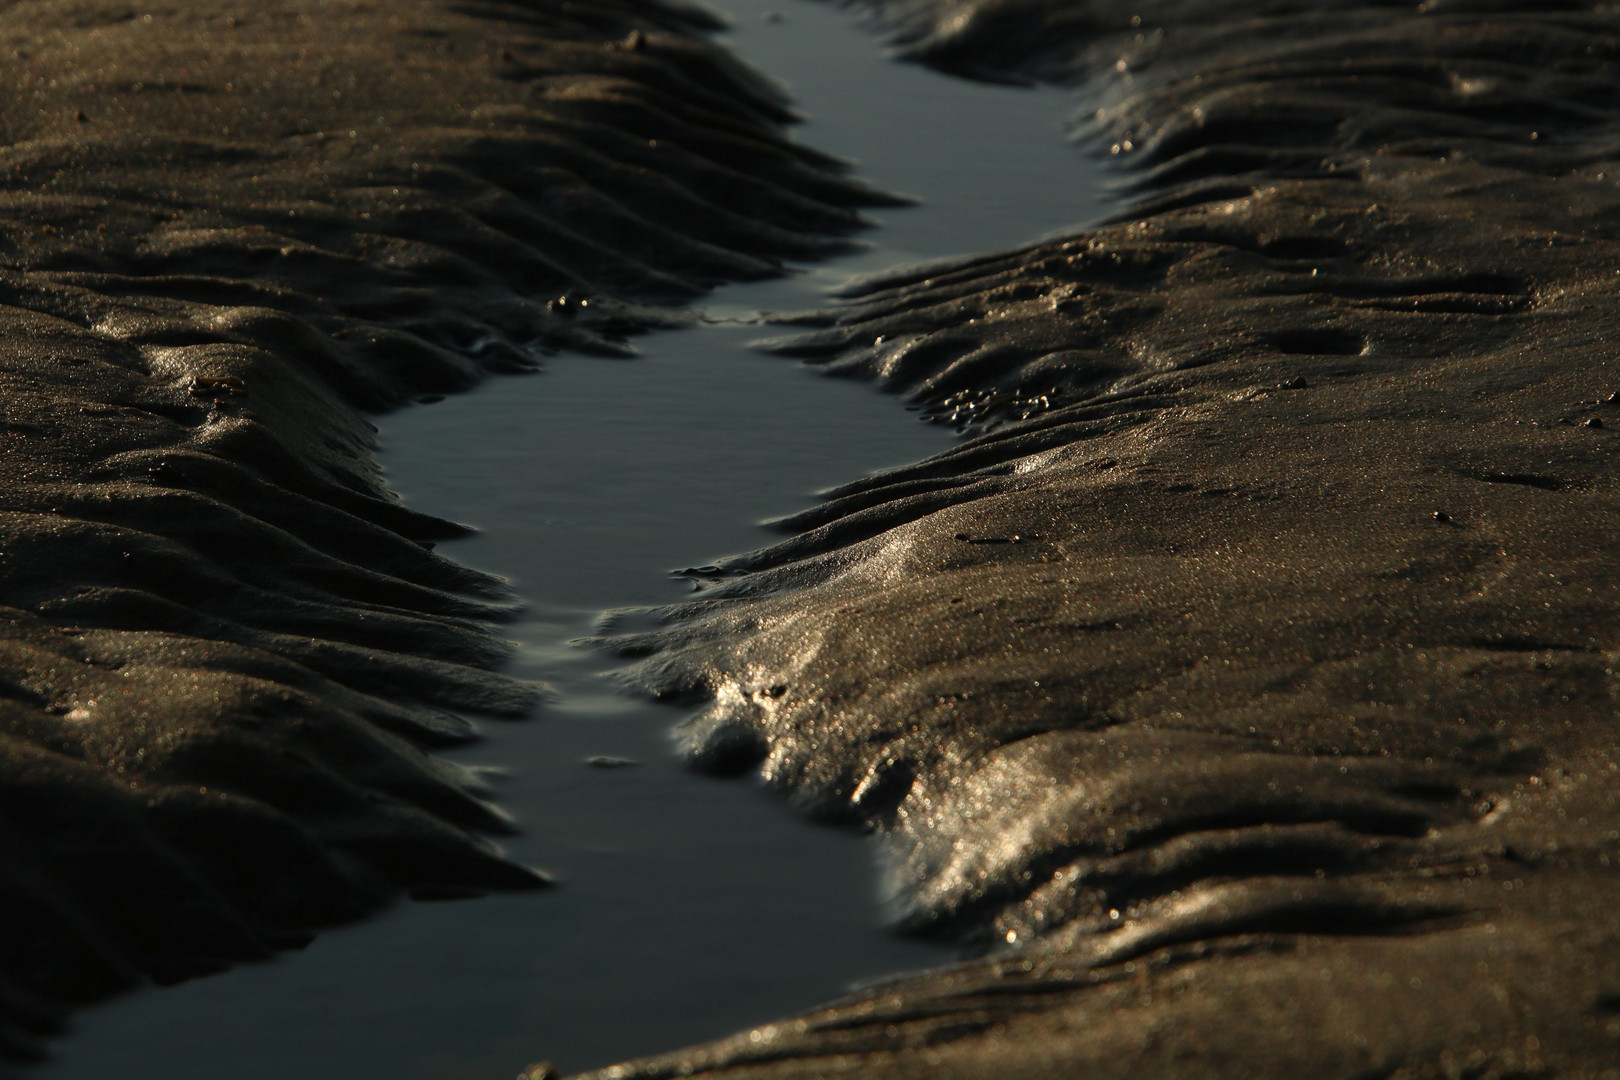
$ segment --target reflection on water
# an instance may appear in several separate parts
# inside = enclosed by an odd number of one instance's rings
[[[893,400],[745,349],[760,328],[731,323],[643,337],[636,362],[553,357],[539,377],[494,381],[477,392],[390,418],[383,426],[383,460],[392,482],[413,507],[479,525],[483,535],[447,549],[455,557],[514,579],[530,609],[515,628],[518,673],[549,681],[557,695],[533,722],[489,726],[487,742],[455,756],[471,764],[500,765],[499,796],[526,831],[507,845],[513,856],[556,873],[561,887],[542,894],[442,905],[404,905],[377,922],[323,936],[302,956],[123,1000],[89,1014],[40,1080],[149,1076],[178,1080],[392,1077],[400,1080],[503,1079],[541,1056],[573,1070],[717,1036],[833,996],[855,980],[941,961],[942,951],[882,932],[865,845],[849,835],[807,826],[748,784],[692,777],[673,760],[666,732],[678,712],[616,695],[602,676],[611,658],[570,646],[606,608],[677,600],[687,587],[666,572],[770,541],[753,522],[802,507],[817,489],[944,448],[948,436],[916,421]],[[898,263],[1006,246],[1100,214],[1090,167],[1060,136],[1069,103],[1060,93],[966,84],[880,60],[881,47],[832,6],[798,0],[725,0],[737,23],[727,39],[752,62],[786,81],[809,120],[800,137],[854,161],[873,182],[928,199],[926,206],[884,213],[869,250],[781,281],[721,290],[708,309],[724,319],[819,304],[825,287]]]

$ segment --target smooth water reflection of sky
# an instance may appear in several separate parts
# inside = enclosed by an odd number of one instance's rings
[[[86,1014],[39,1079],[281,1080],[388,1076],[400,1080],[503,1080],[540,1057],[572,1071],[717,1036],[816,1004],[861,979],[947,960],[943,949],[897,939],[881,929],[868,848],[858,837],[808,825],[749,783],[695,778],[674,761],[666,732],[680,712],[620,696],[602,676],[610,659],[569,645],[606,608],[669,602],[686,592],[667,572],[771,541],[755,522],[805,506],[815,490],[945,448],[949,435],[919,423],[894,399],[746,349],[761,328],[728,324],[645,336],[636,361],[552,357],[540,376],[494,380],[476,392],[384,419],[381,456],[390,481],[412,507],[479,525],[481,536],[443,549],[454,557],[512,578],[530,612],[508,631],[518,642],[516,673],[550,681],[555,698],[525,724],[486,724],[487,741],[455,758],[500,769],[499,798],[525,831],[505,845],[513,856],[557,874],[560,887],[543,894],[398,908],[380,920],[322,936],[306,953],[165,990],[135,995]],[[1062,139],[1072,102],[1064,93],[963,83],[882,59],[883,46],[837,7],[808,0],[724,0],[736,23],[723,40],[786,83],[809,120],[797,137],[856,162],[861,176],[928,203],[881,213],[868,250],[780,281],[720,290],[707,307],[719,318],[819,304],[824,288],[900,263],[1008,246],[1100,215],[1095,166]],[[635,759],[637,767],[601,771],[583,762],[599,753]]]

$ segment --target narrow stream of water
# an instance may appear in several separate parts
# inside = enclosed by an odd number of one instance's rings
[[[748,781],[721,782],[691,775],[674,759],[667,733],[679,712],[619,695],[603,677],[613,658],[570,645],[606,609],[678,600],[688,588],[667,572],[771,541],[756,521],[803,507],[818,489],[943,449],[949,437],[870,389],[747,350],[762,327],[729,323],[643,337],[637,361],[552,357],[538,377],[496,380],[474,393],[389,418],[383,425],[383,460],[393,484],[414,508],[479,525],[482,535],[447,549],[454,558],[511,577],[530,608],[515,636],[517,674],[551,682],[557,695],[532,722],[486,725],[487,740],[457,759],[501,768],[500,799],[526,830],[506,846],[515,857],[555,873],[560,887],[541,894],[438,905],[402,905],[378,921],[325,935],[301,955],[113,1003],[85,1015],[38,1080],[160,1076],[168,1080],[392,1077],[396,1080],[505,1080],[539,1057],[572,1071],[725,1034],[842,993],[853,981],[946,961],[943,949],[892,937],[881,926],[868,847],[852,835],[806,825]],[[927,200],[924,206],[885,213],[868,249],[778,282],[722,289],[706,308],[727,321],[824,303],[824,291],[857,274],[938,256],[1002,248],[1101,215],[1099,168],[1062,138],[1072,101],[1060,92],[967,84],[883,59],[881,45],[835,6],[810,0],[722,0],[736,24],[725,40],[746,59],[785,81],[809,120],[798,137],[856,162],[863,177]],[[632,767],[600,769],[586,763],[597,754],[634,760]]]

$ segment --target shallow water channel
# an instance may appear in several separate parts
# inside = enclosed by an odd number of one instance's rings
[[[572,645],[608,609],[679,600],[691,587],[668,573],[772,541],[757,521],[804,507],[819,489],[946,448],[950,433],[918,422],[895,399],[746,348],[769,330],[750,322],[760,311],[811,307],[850,276],[929,258],[1002,248],[1101,215],[1099,167],[1062,137],[1074,101],[1061,92],[969,84],[884,59],[881,44],[846,12],[816,0],[722,0],[736,22],[726,39],[745,59],[786,82],[808,120],[797,137],[851,160],[868,180],[927,200],[919,207],[882,212],[867,249],[775,282],[721,289],[705,307],[715,324],[641,337],[636,361],[551,357],[539,376],[494,380],[476,392],[385,419],[381,456],[391,482],[412,507],[478,525],[482,535],[444,549],[455,558],[511,578],[528,610],[514,627],[516,673],[550,682],[555,695],[530,722],[486,724],[486,741],[454,756],[467,764],[499,766],[498,796],[525,831],[505,844],[512,856],[555,874],[559,887],[537,894],[446,904],[402,904],[378,921],[321,936],[305,953],[169,989],[134,995],[84,1015],[39,1079],[163,1077],[167,1080],[391,1077],[395,1080],[503,1080],[542,1057],[572,1071],[726,1034],[836,996],[854,982],[949,960],[943,948],[897,938],[883,929],[869,847],[856,836],[806,824],[751,783],[695,777],[676,761],[668,735],[680,712],[620,695],[604,677],[614,658]],[[586,763],[601,754],[637,764],[607,770]]]

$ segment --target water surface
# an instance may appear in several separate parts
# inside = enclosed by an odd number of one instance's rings
[[[1062,126],[1073,105],[1063,93],[963,83],[883,59],[881,44],[836,7],[804,0],[726,0],[736,26],[725,39],[747,59],[784,81],[808,119],[798,137],[851,160],[876,184],[927,199],[923,207],[883,212],[868,249],[776,282],[721,289],[706,308],[720,324],[644,337],[633,362],[554,356],[539,376],[495,380],[476,392],[384,420],[381,457],[394,486],[414,508],[479,525],[482,535],[444,549],[455,558],[511,578],[529,611],[509,632],[517,640],[516,673],[549,681],[556,695],[533,721],[486,725],[487,741],[454,757],[501,768],[500,799],[525,830],[505,846],[514,857],[555,873],[560,887],[545,893],[438,905],[403,905],[377,921],[322,936],[304,954],[116,1002],[87,1014],[40,1080],[153,1076],[167,1080],[382,1077],[404,1080],[503,1080],[540,1057],[573,1071],[721,1035],[836,996],[855,980],[943,962],[946,950],[893,937],[881,926],[868,847],[856,836],[807,825],[748,781],[721,782],[691,775],[675,760],[667,734],[679,711],[620,696],[603,676],[613,658],[571,645],[606,609],[670,602],[691,588],[668,572],[771,541],[757,521],[804,507],[818,489],[946,448],[948,436],[869,388],[747,350],[758,311],[810,307],[852,276],[924,259],[1009,246],[1101,215],[1095,166],[1064,142]],[[638,764],[609,770],[586,764],[597,755]]]

